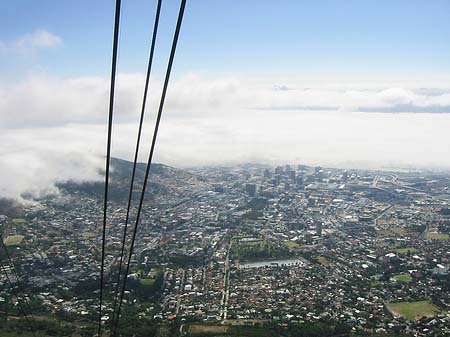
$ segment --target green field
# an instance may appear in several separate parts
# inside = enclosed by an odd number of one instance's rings
[[[387,303],[386,306],[389,311],[394,315],[398,315],[402,316],[411,321],[424,316],[428,317],[432,317],[440,312],[439,308],[434,305],[428,301],[420,301],[416,302],[405,302]]]
[[[287,247],[290,248],[295,248],[299,247],[299,244],[293,241],[286,241],[284,242]]]
[[[16,246],[21,244],[24,238],[24,236],[20,235],[9,235],[4,242],[6,246]]]
[[[153,286],[156,280],[152,278],[153,279],[147,278],[142,278],[141,277],[140,282],[143,286]]]
[[[12,219],[12,222],[15,224],[21,224],[26,223],[26,220],[22,218],[16,218]]]
[[[448,234],[433,232],[427,232],[423,234],[423,238],[429,240],[448,240],[450,239],[450,235]]]
[[[393,279],[400,282],[409,283],[412,281],[412,277],[410,275],[406,274],[398,274],[400,275],[395,275],[394,274]]]

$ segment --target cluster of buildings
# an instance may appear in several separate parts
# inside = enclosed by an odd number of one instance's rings
[[[446,173],[361,171],[287,165],[274,168],[257,165],[244,165],[233,167],[197,168],[183,171],[162,166],[154,175],[153,185],[144,207],[134,255],[131,262],[133,277],[144,282],[156,269],[163,274],[162,286],[151,290],[151,306],[132,288],[126,295],[127,305],[135,306],[140,315],[159,322],[225,322],[237,320],[255,322],[274,321],[284,325],[318,321],[345,323],[358,332],[399,332],[422,336],[438,333],[450,333],[450,179]],[[96,300],[101,236],[101,198],[85,191],[62,193],[25,207],[24,222],[1,216],[3,237],[21,235],[25,239],[18,245],[12,245],[20,274],[30,293],[51,310],[87,318],[94,317],[99,305]],[[115,280],[127,206],[122,201],[111,200],[109,209],[106,264],[107,280]],[[2,298],[8,298],[8,288],[4,279],[0,278]],[[112,308],[112,301],[106,301],[104,321],[108,321]],[[130,219],[130,233],[134,226],[135,212],[133,208]],[[114,289],[114,281],[108,281],[109,292]]]

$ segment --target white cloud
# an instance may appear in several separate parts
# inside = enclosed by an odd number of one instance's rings
[[[418,93],[414,88],[392,87],[369,89],[363,86],[350,88],[334,87],[317,87],[305,88],[289,85],[290,90],[273,90],[273,85],[256,83],[237,78],[206,79],[192,74],[171,82],[166,102],[167,118],[210,118],[214,115],[245,115],[256,118],[262,113],[258,110],[275,111],[279,114],[297,114],[303,111],[340,111],[347,112],[358,111],[385,112],[450,112],[450,94],[444,91],[439,94]],[[39,75],[14,84],[0,83],[0,127],[22,127],[26,121],[26,127],[58,125],[69,123],[104,123],[108,106],[109,82],[107,78],[93,77],[71,78],[65,79],[49,76]],[[116,96],[116,118],[120,123],[135,117],[140,109],[144,76],[140,74],[123,74],[118,76]],[[149,111],[156,111],[162,84],[154,79],[150,85]]]
[[[42,29],[38,29],[30,33],[27,33],[19,37],[12,41],[0,41],[0,52],[5,53],[11,52],[13,53],[17,53],[21,55],[28,55],[37,51],[41,49],[57,47],[63,44],[63,39],[59,36]]]
[[[18,38],[15,42],[16,47],[20,49],[27,48],[48,48],[58,46],[62,44],[63,42],[62,38],[47,31],[39,29],[31,33],[26,34]]]
[[[369,87],[361,86],[326,86],[305,88],[294,83],[282,84],[291,90],[274,90],[273,83],[256,83],[237,78],[206,79],[193,74],[171,82],[157,146],[156,160],[175,166],[234,163],[253,161],[272,163],[301,163],[364,167],[378,167],[387,165],[450,168],[450,159],[447,154],[450,143],[450,114],[389,113],[375,113],[381,108],[394,111],[403,106],[425,111],[440,107],[445,110],[450,104],[448,89],[431,87],[427,90],[400,86]],[[108,78],[80,78],[64,79],[47,76],[37,76],[15,84],[0,84],[0,173],[0,194],[15,197],[28,190],[38,193],[52,188],[54,181],[71,179],[82,180],[99,179],[98,170],[103,168],[103,155],[105,151],[105,128],[108,104]],[[123,74],[118,77],[113,147],[113,156],[131,158],[134,145],[144,77],[138,74]],[[161,89],[159,81],[152,81],[141,160],[146,160],[154,117]],[[372,113],[356,112],[363,108],[376,112]]]
[[[69,127],[59,128],[33,129],[10,130],[4,131],[0,136],[2,147],[0,151],[0,165],[2,173],[0,177],[0,197],[18,198],[24,192],[30,193],[36,196],[55,191],[54,182],[59,181],[74,180],[78,181],[95,180],[100,178],[98,171],[103,160],[98,147],[94,150],[85,137],[90,136],[83,130],[74,130]]]

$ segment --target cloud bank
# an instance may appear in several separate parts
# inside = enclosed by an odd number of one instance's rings
[[[390,165],[415,167],[450,168],[450,159],[447,154],[450,143],[450,86],[409,87],[403,86],[326,85],[307,87],[294,83],[280,84],[280,81],[252,82],[238,77],[209,79],[193,73],[173,80],[169,89],[157,146],[156,160],[174,166],[217,165],[247,162],[284,163],[300,163],[372,168]],[[0,196],[16,197],[27,190],[36,194],[54,191],[54,181],[72,179],[80,181],[100,179],[97,171],[103,167],[108,97],[108,79],[98,77],[66,78],[38,75],[14,84],[0,82]],[[132,159],[144,79],[142,74],[122,74],[118,76],[113,147],[113,156]],[[146,160],[154,117],[161,90],[161,82],[154,80],[151,85],[141,160]],[[56,41],[49,40],[42,45],[51,45]]]

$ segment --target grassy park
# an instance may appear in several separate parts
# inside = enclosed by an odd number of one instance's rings
[[[4,242],[6,246],[16,246],[20,245],[23,241],[24,240],[24,236],[20,235],[9,235]]]
[[[393,279],[399,282],[410,283],[412,281],[412,277],[410,275],[406,274],[398,274],[393,276]]]
[[[141,280],[140,278],[140,283],[144,286],[153,286],[156,280],[153,278],[142,278]]]
[[[289,248],[295,248],[299,247],[299,244],[297,242],[291,241],[285,241],[285,245]]]
[[[434,316],[440,312],[439,308],[428,301],[418,301],[416,302],[402,302],[390,303],[386,304],[387,309],[394,315],[398,315],[403,317],[411,321],[423,317],[430,317]]]

